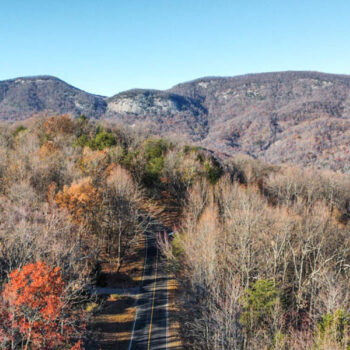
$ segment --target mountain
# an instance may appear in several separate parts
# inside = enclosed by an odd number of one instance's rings
[[[186,96],[192,97],[196,96],[208,113],[208,133],[201,143],[205,146],[231,154],[233,152],[243,152],[272,163],[289,162],[298,163],[304,165],[314,165],[324,168],[350,170],[350,76],[325,74],[316,72],[283,72],[277,73],[254,74],[231,78],[206,78],[175,86],[171,91]]]
[[[29,77],[0,81],[0,119],[5,120],[12,120],[10,121],[25,119],[33,115],[41,112],[45,112],[57,114],[71,113],[75,115],[85,114],[86,116],[98,118],[105,113],[106,105],[104,97],[99,96],[87,93],[72,86],[55,77],[47,76],[39,76],[37,77]]]
[[[108,118],[126,123],[133,126],[138,124],[148,128],[156,133],[171,135],[176,135],[180,134],[194,141],[200,141],[205,138],[208,132],[207,123],[207,110],[197,99],[168,91],[148,90],[135,89],[121,93],[107,99],[107,108],[105,118]]]
[[[105,117],[133,125],[141,125],[155,132],[169,136],[186,137],[215,151],[230,154],[239,152],[274,163],[288,162],[346,171],[350,171],[350,76],[329,74],[314,72],[280,72],[274,73],[253,74],[229,78],[213,77],[204,78],[178,85],[166,91],[136,90],[122,93],[108,99]]]
[[[84,114],[90,117],[103,118],[151,130],[153,133],[187,139],[218,152],[229,154],[242,153],[274,163],[288,162],[346,171],[350,171],[350,76],[329,74],[314,72],[292,72],[285,72],[254,74],[234,77],[208,77],[177,85],[166,91],[137,89],[124,92],[108,98],[92,95],[74,88],[55,78],[49,77],[21,78],[0,82],[0,118],[12,120],[25,117],[43,110],[49,110],[53,113],[60,113]]]

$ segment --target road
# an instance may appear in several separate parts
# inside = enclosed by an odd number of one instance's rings
[[[137,308],[132,333],[129,346],[129,350],[143,350],[168,349],[168,312],[167,308],[168,300],[168,277],[161,260],[160,253],[157,247],[155,235],[148,234],[146,237],[146,253],[142,284],[139,297],[137,300]]]

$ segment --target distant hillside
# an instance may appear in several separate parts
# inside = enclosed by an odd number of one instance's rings
[[[284,72],[278,73],[255,74],[232,78],[205,78],[176,86],[170,91],[184,95],[197,98],[208,112],[208,133],[202,142],[206,146],[229,153],[239,151],[276,163],[288,161],[306,165],[315,164],[327,168],[350,170],[350,77],[312,72]]]
[[[90,94],[71,86],[59,79],[49,76],[40,76],[38,77],[29,77],[0,81],[0,119],[5,120],[12,120],[10,121],[25,119],[37,113],[45,111],[56,114],[69,113],[74,115],[85,114],[86,116],[99,118],[105,112],[106,104],[103,97]]]
[[[189,139],[218,152],[229,154],[240,152],[275,163],[288,162],[350,171],[350,76],[326,74],[315,72],[279,72],[247,75],[229,78],[212,77],[204,78],[178,85],[166,91],[148,90],[130,90],[105,99],[74,88],[57,79],[49,77],[27,78],[0,82],[0,118],[13,120],[26,117],[43,110],[49,110],[53,113],[71,113],[75,115],[83,113],[90,117],[103,118],[149,129],[154,133],[162,134]]]

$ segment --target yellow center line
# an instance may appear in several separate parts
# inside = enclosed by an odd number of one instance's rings
[[[152,329],[153,315],[154,311],[155,297],[156,289],[157,277],[158,259],[158,250],[157,248],[156,265],[155,278],[153,290],[153,295],[152,306],[151,315],[150,326],[149,331],[148,344],[147,350],[151,349],[150,348],[151,336]]]

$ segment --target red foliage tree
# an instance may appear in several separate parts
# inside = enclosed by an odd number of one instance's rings
[[[72,337],[75,336],[74,317],[70,315],[69,304],[67,305],[65,297],[65,284],[59,267],[51,268],[43,262],[37,262],[24,266],[21,270],[17,269],[12,272],[2,294],[2,304],[0,308],[0,344],[7,349],[16,349],[20,343],[22,348],[35,350],[38,349],[47,349],[68,348]],[[72,348],[77,349],[81,349],[81,343],[79,342]]]

